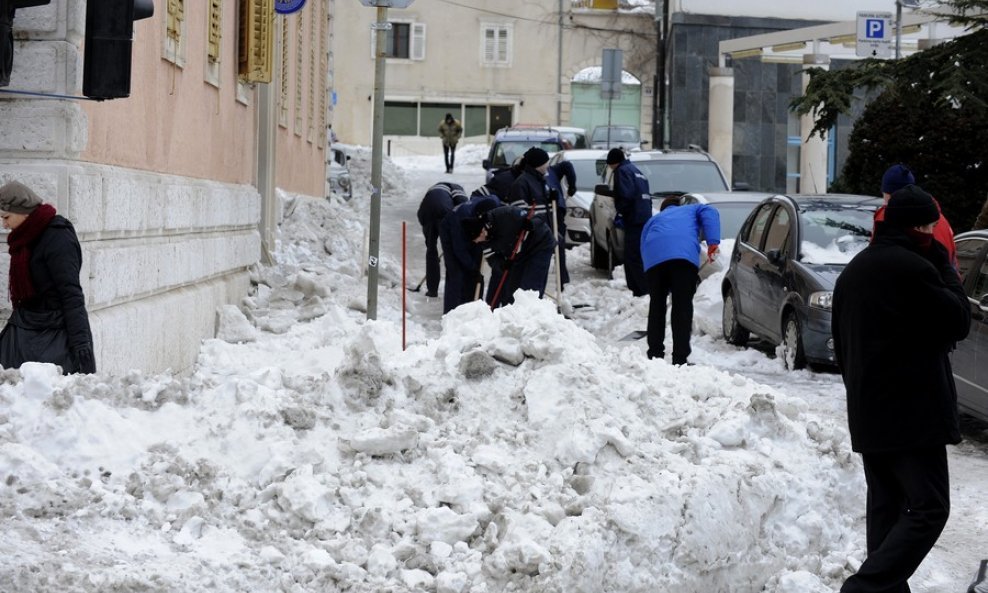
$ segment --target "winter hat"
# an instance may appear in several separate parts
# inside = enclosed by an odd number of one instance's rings
[[[543,165],[549,161],[549,154],[544,150],[537,147],[532,147],[525,152],[524,157],[524,163],[533,168],[537,168]]]
[[[472,241],[478,237],[485,226],[486,221],[484,217],[474,217],[470,218],[467,218],[461,221],[462,228],[468,240]]]
[[[908,185],[915,184],[915,179],[913,174],[907,166],[901,164],[897,164],[888,168],[882,177],[881,188],[882,193],[892,194]]]
[[[938,221],[940,217],[940,212],[933,197],[916,185],[909,185],[893,193],[886,207],[884,221],[890,225],[908,228],[917,227]]]
[[[618,148],[612,148],[608,153],[606,159],[606,164],[610,165],[614,164],[618,164],[624,161],[626,157],[622,149]]]
[[[18,214],[30,214],[36,208],[43,203],[42,199],[28,187],[17,181],[12,181],[0,188],[0,211]]]

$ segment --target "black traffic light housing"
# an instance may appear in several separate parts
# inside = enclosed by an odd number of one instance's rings
[[[100,100],[129,97],[130,92],[132,52],[133,21],[151,17],[154,11],[153,0],[87,0],[83,74],[83,96]]]
[[[16,9],[50,4],[50,0],[0,0],[0,86],[8,86],[13,64],[13,44],[12,25]]]

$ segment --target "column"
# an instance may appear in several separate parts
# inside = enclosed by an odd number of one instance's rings
[[[802,140],[799,165],[799,194],[827,193],[828,147],[826,136],[814,135],[811,139],[809,135],[814,125],[814,118],[812,112],[800,117],[800,135]],[[829,55],[821,54],[807,54],[803,56],[803,67],[818,67],[824,69],[829,69],[830,59]],[[802,75],[802,89],[805,94],[810,78],[805,71]]]
[[[708,69],[709,81],[708,145],[709,152],[721,167],[730,185],[732,181],[733,135],[733,107],[734,77],[732,68],[722,67],[710,67]]]

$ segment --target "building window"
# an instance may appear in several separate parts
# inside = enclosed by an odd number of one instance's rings
[[[426,24],[422,23],[403,21],[390,21],[391,29],[385,32],[386,38],[386,45],[385,54],[386,58],[420,61],[425,59]],[[371,30],[371,55],[373,60],[376,54],[376,31]]]
[[[482,27],[481,63],[485,66],[492,67],[505,67],[511,65],[511,55],[512,29],[511,25],[484,23]]]
[[[222,25],[222,0],[210,0],[209,5],[207,19],[207,43],[205,75],[206,81],[214,86],[219,87],[220,81],[220,72],[219,68],[221,55]]]
[[[166,34],[164,40],[164,59],[165,59],[179,66],[184,66],[184,33],[185,23],[184,0],[167,0],[165,24],[166,28]]]
[[[289,104],[290,74],[289,62],[290,46],[290,39],[289,18],[286,16],[280,19],[281,23],[280,36],[280,65],[279,88],[279,112],[278,116],[279,126],[287,129],[288,125]]]

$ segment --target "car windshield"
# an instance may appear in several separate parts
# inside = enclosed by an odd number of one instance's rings
[[[498,143],[492,161],[492,165],[496,167],[505,166],[509,166],[514,163],[516,159],[520,158],[529,148],[538,147],[551,154],[559,151],[560,147],[559,143],[552,141],[521,140],[517,141],[502,141]]]
[[[640,138],[639,131],[634,128],[620,128],[610,127],[610,142],[623,142],[638,143]],[[604,142],[608,141],[608,127],[596,128],[593,133],[592,142]]]
[[[729,189],[715,164],[709,161],[683,161],[658,160],[654,161],[634,161],[635,165],[639,168],[649,181],[649,188],[652,193],[671,191],[692,192],[723,192]]]
[[[720,203],[716,203],[709,204],[716,209],[720,216],[721,239],[731,239],[736,238],[742,225],[748,216],[757,204],[753,203],[740,203],[736,202]]]
[[[604,183],[602,176],[597,173],[596,160],[589,159],[569,160],[573,165],[577,180],[577,187],[578,191],[585,191],[592,192],[596,185]]]
[[[800,216],[801,226],[800,261],[812,264],[846,264],[869,244],[873,225],[873,211],[855,208],[830,208],[803,211]]]

